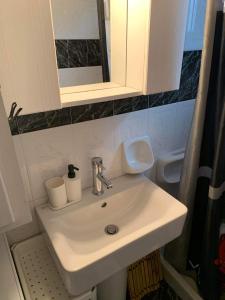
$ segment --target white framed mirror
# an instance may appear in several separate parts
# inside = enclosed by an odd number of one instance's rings
[[[127,39],[128,17],[128,0],[51,0],[52,23],[53,27],[60,92],[62,103],[66,106],[77,100],[85,102],[93,98],[93,101],[107,97],[107,92],[124,93],[120,88],[124,89],[126,86],[127,62]],[[133,92],[133,95],[140,94],[139,90],[130,90],[126,92]]]
[[[51,5],[53,24],[56,52],[59,80],[60,88],[69,87],[74,87],[92,84],[99,84],[105,82],[110,82],[110,60],[111,56],[110,29],[110,11],[109,0],[51,0]]]

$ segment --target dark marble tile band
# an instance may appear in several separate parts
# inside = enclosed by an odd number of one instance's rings
[[[67,68],[69,67],[68,44],[68,40],[55,40],[56,52],[58,67],[59,69],[63,68]]]
[[[196,98],[198,86],[201,57],[201,51],[190,51],[184,53],[180,89],[175,91],[145,96],[141,96],[124,99],[105,102],[76,106],[52,111],[36,113],[34,114],[20,116],[13,120],[11,120],[9,124],[11,129],[12,135],[14,135],[61,126],[93,120],[136,111],[140,110],[187,100]]]
[[[71,109],[69,108],[62,108],[64,109],[50,111],[21,116],[17,117],[17,121],[18,129],[19,134],[36,131],[50,128],[62,126],[71,124]]]
[[[79,39],[70,40],[55,40],[57,59],[59,69],[64,68],[75,68],[79,67],[98,66],[102,65],[101,58],[100,44],[100,40],[89,39],[77,40]]]

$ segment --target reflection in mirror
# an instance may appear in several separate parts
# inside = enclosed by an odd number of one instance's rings
[[[110,15],[109,0],[51,0],[53,23],[55,39],[57,61],[60,87],[65,87],[85,85],[106,82],[110,82]]]

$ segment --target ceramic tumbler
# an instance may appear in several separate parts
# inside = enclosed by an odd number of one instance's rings
[[[67,202],[67,197],[65,183],[62,177],[55,177],[46,181],[45,184],[47,191],[50,204],[53,208],[59,208],[65,206]]]

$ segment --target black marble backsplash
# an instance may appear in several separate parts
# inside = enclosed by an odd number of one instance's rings
[[[76,39],[72,40],[68,40],[55,40],[57,59],[58,67],[59,69],[64,68],[72,68],[94,66],[98,66],[102,65],[101,59],[100,44],[100,40],[96,39],[86,39],[80,40]]]
[[[179,102],[196,98],[198,86],[201,57],[201,51],[189,51],[184,53],[181,78],[180,86],[179,90],[145,96],[141,96],[124,99],[105,102],[83,105],[60,109],[58,110],[43,112],[27,115],[19,116],[15,119],[9,122],[12,134],[13,135],[21,134],[45,129],[77,123],[92,120],[103,118],[150,108],[157,106]]]

